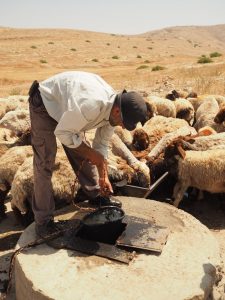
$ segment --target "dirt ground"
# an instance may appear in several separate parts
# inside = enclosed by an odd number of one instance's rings
[[[225,199],[207,199],[196,201],[184,200],[181,204],[181,209],[183,209],[194,216],[210,229],[212,233],[218,241],[220,246],[221,264],[217,270],[217,279],[212,294],[208,300],[225,300]],[[7,217],[1,222],[0,231],[0,300],[4,299],[4,294],[8,279],[10,260],[13,253],[13,249],[20,235],[25,228],[19,224],[12,212],[10,208],[10,203],[7,203]],[[66,212],[73,211],[74,207],[72,205],[57,211],[57,215],[59,216]],[[15,296],[14,283],[8,296],[7,299],[11,300],[15,300]]]

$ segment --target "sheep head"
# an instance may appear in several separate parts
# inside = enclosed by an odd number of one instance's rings
[[[155,104],[154,103],[150,103],[146,101],[145,101],[147,108],[147,112],[148,120],[155,116],[157,113],[157,108]]]
[[[148,135],[146,131],[140,128],[141,129],[136,129],[133,134],[133,139],[132,144],[137,151],[141,151],[147,149],[150,143],[150,140]]]
[[[176,118],[188,120],[191,119],[191,115],[193,111],[194,110],[190,107],[186,107],[188,108],[182,109],[181,110],[177,112]]]
[[[180,93],[179,93],[175,90],[174,89],[171,93],[167,94],[165,98],[170,100],[174,101],[175,99],[180,97]]]
[[[214,122],[218,124],[222,124],[225,120],[225,106],[222,108],[221,108],[217,114],[214,119]]]
[[[166,160],[170,160],[175,158],[176,160],[177,156],[177,155],[183,159],[185,158],[186,154],[185,150],[183,148],[183,142],[181,138],[178,138],[170,143],[166,148],[164,154],[164,156]]]

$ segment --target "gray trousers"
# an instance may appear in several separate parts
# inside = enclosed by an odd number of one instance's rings
[[[32,202],[32,207],[34,214],[36,224],[41,224],[53,218],[53,214],[55,207],[52,184],[51,180],[57,149],[56,138],[54,134],[57,123],[54,119],[50,117],[42,101],[39,91],[36,91],[33,95],[29,97],[29,104],[31,124],[31,137],[34,157],[33,160],[34,188]],[[79,181],[82,188],[89,198],[94,198],[99,194],[98,175],[96,167],[85,161],[81,170],[79,170],[80,166],[84,159],[88,159],[87,157],[83,157],[81,152],[73,148],[69,148],[63,145],[64,150],[73,169],[78,178]]]

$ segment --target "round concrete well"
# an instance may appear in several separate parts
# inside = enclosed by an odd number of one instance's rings
[[[79,252],[62,249],[56,250],[44,244],[20,253],[17,257],[15,266],[16,294],[17,300],[31,299],[35,300],[52,299],[66,300],[77,299],[110,299],[117,300],[145,299],[169,300],[206,299],[210,293],[216,276],[216,266],[220,264],[218,243],[208,229],[192,216],[170,205],[151,200],[129,197],[120,197],[126,214],[148,219],[156,224],[168,227],[170,232],[166,243],[160,255],[138,253],[129,265],[115,262],[108,259],[95,256],[86,255]],[[34,231],[34,224],[31,224],[24,232],[18,242],[17,248],[23,246],[36,238]],[[76,211],[72,216],[76,218]]]

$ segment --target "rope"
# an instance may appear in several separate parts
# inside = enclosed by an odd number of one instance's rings
[[[10,291],[12,283],[13,269],[15,264],[15,260],[18,254],[19,254],[24,250],[31,248],[44,243],[45,242],[60,236],[62,233],[68,230],[68,228],[64,229],[62,229],[55,232],[46,236],[45,238],[39,238],[21,247],[14,252],[12,256],[10,261],[9,274],[9,278],[6,291],[5,300]]]

